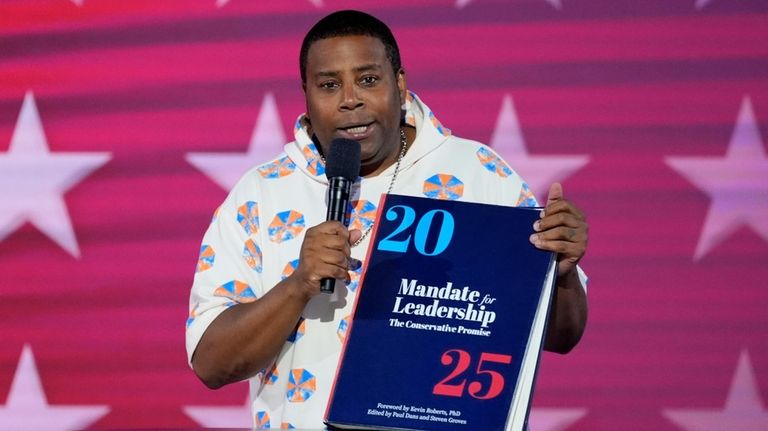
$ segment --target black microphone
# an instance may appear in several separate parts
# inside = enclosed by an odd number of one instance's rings
[[[329,181],[328,196],[328,204],[326,220],[340,221],[348,227],[348,212],[350,189],[360,171],[360,143],[354,140],[338,138],[332,141],[326,159],[326,175]],[[334,293],[335,279],[329,278],[322,278],[320,291],[326,293]]]

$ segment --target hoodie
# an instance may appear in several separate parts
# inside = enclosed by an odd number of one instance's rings
[[[306,229],[325,221],[327,181],[324,163],[307,132],[305,116],[301,115],[294,126],[295,140],[284,146],[284,152],[268,162],[249,170],[236,185],[216,212],[204,237],[190,298],[190,313],[187,320],[186,341],[189,361],[207,326],[222,312],[235,304],[256,301],[297,267],[300,249]],[[513,206],[535,206],[536,202],[528,186],[493,150],[483,144],[454,136],[437,119],[432,111],[414,93],[409,93],[405,106],[404,123],[416,129],[416,137],[397,168],[395,163],[377,176],[357,179],[351,193],[350,227],[366,231],[374,225],[380,197],[392,185],[390,193]],[[366,237],[362,243],[352,249],[352,258],[359,263],[350,270],[351,283],[336,282],[334,295],[316,295],[307,305],[296,327],[271,366],[249,379],[251,415],[255,428],[321,428],[323,418],[350,318],[370,237]]]

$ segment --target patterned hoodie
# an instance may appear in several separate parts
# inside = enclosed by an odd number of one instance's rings
[[[325,221],[327,181],[324,164],[307,132],[305,117],[301,115],[295,125],[295,140],[284,147],[284,152],[269,162],[249,170],[236,185],[216,212],[204,237],[190,298],[190,315],[187,321],[186,342],[189,361],[207,326],[224,310],[239,303],[256,301],[297,267],[300,249],[306,229]],[[253,423],[256,428],[321,428],[360,277],[361,267],[350,271],[352,281],[347,284],[337,281],[334,295],[316,295],[308,304],[294,332],[286,341],[274,364],[249,380]],[[417,129],[416,138],[402,160],[391,193],[513,206],[535,206],[536,202],[528,186],[493,150],[483,144],[453,136],[415,94],[408,93],[405,122]],[[395,164],[376,177],[358,179],[352,188],[350,226],[364,231],[374,223],[380,196],[387,191],[395,171]],[[362,262],[370,240],[368,236],[362,243],[352,249],[352,257]]]

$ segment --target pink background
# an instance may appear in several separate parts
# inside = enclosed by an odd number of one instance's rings
[[[272,94],[285,138],[304,105],[298,73],[298,50],[305,31],[331,10],[354,7],[373,13],[391,25],[400,45],[409,85],[456,135],[490,143],[501,126],[513,131],[493,141],[512,166],[527,176],[509,148],[524,145],[529,156],[585,156],[586,163],[561,177],[566,195],[588,214],[591,244],[582,265],[589,275],[589,324],[580,345],[568,356],[545,353],[534,405],[540,415],[536,430],[593,430],[768,429],[768,158],[768,3],[763,0],[459,0],[403,1],[283,0],[277,1],[149,0],[5,0],[0,3],[0,158],[1,211],[10,214],[21,204],[25,181],[46,181],[51,171],[40,167],[26,177],[12,169],[11,143],[26,93],[33,96],[51,154],[110,153],[110,159],[61,191],[80,256],[68,250],[22,216],[0,222],[0,303],[0,407],[0,428],[8,429],[35,409],[9,410],[11,389],[25,344],[32,353],[48,406],[108,406],[109,412],[81,425],[96,429],[142,427],[197,427],[184,406],[244,406],[247,389],[242,383],[214,392],[205,388],[186,365],[184,331],[190,286],[203,233],[226,191],[186,160],[187,153],[247,152],[265,97]],[[256,139],[253,160],[267,160],[280,149]],[[687,173],[673,167],[675,158],[698,158]],[[677,423],[669,412],[690,410],[693,422]],[[499,121],[506,96],[514,103],[504,122]],[[61,223],[51,211],[41,223]],[[733,215],[712,211],[722,203]],[[557,422],[557,412],[574,417]]]

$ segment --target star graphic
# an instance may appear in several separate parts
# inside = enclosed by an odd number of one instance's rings
[[[763,407],[757,384],[756,378],[747,350],[741,352],[738,365],[723,409],[666,409],[662,412],[669,420],[688,431],[718,431],[722,430],[743,431],[763,431],[768,429],[768,411]]]
[[[529,418],[529,429],[537,431],[562,431],[580,419],[587,414],[587,409],[579,409],[575,408],[571,409],[559,408],[533,408]]]
[[[693,259],[698,260],[740,227],[744,225],[752,227],[764,240],[768,241],[768,161],[749,96],[744,96],[737,120],[725,157],[666,157],[666,163],[711,197],[711,202]]]
[[[539,156],[529,155],[526,146],[515,110],[511,96],[507,95],[503,100],[502,107],[489,145],[504,158],[516,172],[522,176],[537,197],[540,203],[545,201],[549,187],[553,183],[562,181],[589,162],[589,156],[550,155],[546,156]]]
[[[280,153],[286,143],[274,96],[269,92],[264,97],[259,115],[252,136],[249,147],[246,153],[190,153],[186,154],[186,160],[227,191],[231,189],[244,173],[249,169]]]
[[[561,0],[543,0],[550,4],[555,8],[559,10],[563,9],[562,8],[562,4]],[[471,3],[472,0],[456,0],[455,8],[460,9],[467,5],[467,4]]]
[[[245,405],[239,406],[187,406],[183,407],[184,412],[191,418],[201,426],[209,428],[251,428],[254,424],[251,418],[250,399],[247,396]]]
[[[52,406],[48,404],[38,373],[31,348],[25,344],[8,396],[6,404],[0,407],[0,428],[14,430],[47,430],[52,431],[61,430],[84,429],[110,411],[109,406],[80,406],[68,405]]]
[[[27,92],[16,124],[8,151],[0,154],[0,203],[0,242],[26,222],[30,222],[51,239],[77,259],[81,255],[64,199],[63,194],[92,172],[107,162],[111,157],[110,153],[84,152],[62,153],[51,153],[45,136],[33,93]]]

